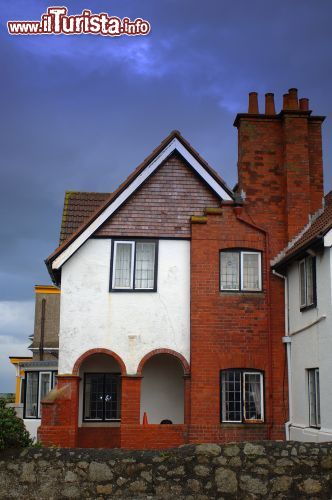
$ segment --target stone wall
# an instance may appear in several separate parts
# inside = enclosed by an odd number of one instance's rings
[[[22,451],[5,452],[0,455],[0,498],[44,499],[48,500],[70,498],[85,499],[125,499],[129,498],[164,499],[172,498],[194,500],[217,499],[258,499],[262,498],[295,499],[330,499],[332,491],[332,443],[321,444],[289,442],[258,442],[254,443],[234,443],[221,446],[213,444],[191,445],[172,450],[156,451],[135,451],[92,449],[33,448]]]

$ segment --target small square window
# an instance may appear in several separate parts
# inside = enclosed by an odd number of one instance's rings
[[[156,291],[156,278],[157,256],[157,241],[145,240],[143,241],[114,241],[113,248],[113,260],[111,284],[111,290],[124,291]]]
[[[238,369],[236,370],[230,369],[221,371],[221,399],[222,405],[221,412],[222,422],[227,422],[231,423],[244,422],[248,423],[257,422],[261,422],[264,420],[263,395],[263,374],[258,371],[242,370]]]
[[[234,250],[230,251],[220,251],[220,287],[221,291],[262,291],[261,253],[255,251]]]

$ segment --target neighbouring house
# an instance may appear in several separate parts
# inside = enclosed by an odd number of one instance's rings
[[[283,109],[276,115],[273,94],[265,94],[265,113],[259,113],[257,93],[250,93],[248,113],[237,114],[234,125],[238,128],[238,183],[233,192],[178,131],[173,131],[113,193],[92,193],[70,192],[66,194],[59,247],[45,260],[55,286],[61,288],[58,374],[56,387],[43,399],[39,438],[44,444],[77,447],[162,448],[197,442],[223,442],[241,440],[283,439],[288,418],[287,365],[284,344],[284,283],[271,271],[270,262],[322,206],[323,182],[321,127],[324,118],[310,113],[308,99],[298,99],[296,88],[284,95]]]
[[[28,348],[32,351],[32,357],[22,358],[11,356],[10,361],[16,368],[16,391],[15,408],[17,415],[23,418],[26,427],[32,437],[37,439],[37,430],[41,422],[41,401],[44,397],[55,385],[56,380],[55,377],[58,371],[59,330],[60,308],[60,290],[56,287],[52,285],[35,285],[35,310],[34,333],[28,338],[32,341]]]
[[[290,439],[304,441],[332,441],[332,367],[331,363],[332,341],[332,235],[332,191],[325,198],[325,206],[315,214],[299,234],[287,247],[275,261],[273,267],[285,280],[286,334],[284,341],[287,347],[288,359],[289,399],[289,411],[288,434]]]

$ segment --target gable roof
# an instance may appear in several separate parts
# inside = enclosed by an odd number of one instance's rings
[[[332,228],[332,190],[324,197],[325,204],[324,209],[319,210],[311,219],[309,222],[300,232],[277,257],[272,263],[272,267],[281,267],[303,252],[315,243],[322,239],[327,232]]]
[[[51,276],[54,281],[61,267],[80,246],[123,204],[140,186],[173,152],[177,151],[218,196],[220,199],[231,201],[234,197],[233,193],[223,180],[186,140],[182,136],[178,131],[174,130],[169,135],[129,176],[122,184],[102,202],[89,217],[83,221],[79,227],[68,237],[62,241],[60,245],[45,261]],[[91,208],[94,202],[88,205]],[[64,238],[67,235],[63,233]]]
[[[79,229],[81,225],[87,221],[94,213],[100,207],[105,204],[106,200],[110,197],[112,193],[81,192],[77,191],[66,191],[65,195],[62,220],[61,222],[60,237],[60,245]]]

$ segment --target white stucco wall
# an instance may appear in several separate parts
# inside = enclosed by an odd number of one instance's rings
[[[322,254],[316,256],[317,290],[317,307],[300,312],[298,263],[292,264],[288,271],[289,297],[289,330],[291,334],[305,327],[304,330],[291,336],[291,362],[292,384],[292,408],[293,416],[289,434],[291,439],[306,441],[319,441],[332,440],[332,372],[331,368],[332,336],[331,275],[331,249],[327,247]],[[309,428],[308,380],[307,370],[311,368],[319,368],[320,384],[321,429]],[[327,319],[320,319],[325,315]],[[315,325],[309,326],[319,320]]]
[[[184,423],[184,389],[183,368],[178,360],[168,355],[158,355],[147,361],[142,373],[143,377],[142,382],[140,411],[142,423],[144,412],[146,412],[149,424],[160,424],[162,420],[166,419],[171,420],[173,424],[180,424]]]
[[[153,349],[166,348],[180,352],[189,362],[190,342],[190,242],[178,240],[159,240],[157,292],[136,293],[132,292],[118,293],[109,291],[111,251],[111,239],[90,239],[65,263],[62,269],[59,357],[59,373],[71,373],[76,359],[88,350],[100,347],[112,350],[120,356],[126,365],[128,374],[135,374],[140,360]]]
[[[37,430],[41,423],[41,419],[35,419],[30,418],[32,419],[23,419],[24,424],[26,428],[30,435],[30,437],[37,441]]]

